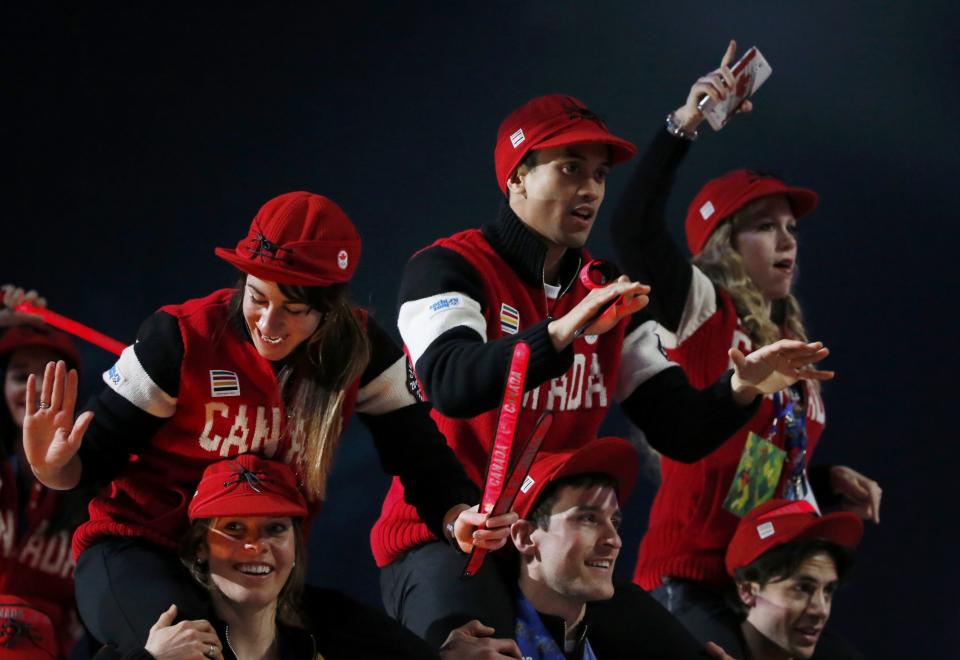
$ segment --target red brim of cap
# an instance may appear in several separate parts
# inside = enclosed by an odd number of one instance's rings
[[[584,126],[569,130],[532,145],[530,150],[540,150],[548,148],[579,144],[598,143],[605,144],[611,147],[610,152],[611,164],[617,164],[628,160],[634,156],[637,150],[635,145],[628,141],[615,136],[591,122],[584,122]]]
[[[4,339],[0,339],[0,355],[11,354],[19,349],[36,347],[50,350],[61,355],[67,364],[75,368],[80,368],[80,357],[76,347],[65,342],[60,342],[41,333],[16,332],[18,328],[14,327],[1,334]]]
[[[805,530],[798,538],[824,538],[849,549],[855,549],[862,537],[864,529],[862,520],[854,514],[849,512],[835,512],[823,516]]]
[[[793,528],[782,532],[775,537],[764,541],[743,542],[743,528],[739,528],[729,547],[725,561],[727,572],[732,577],[737,569],[751,564],[761,556],[774,548],[799,540],[822,538],[852,550],[858,545],[863,533],[863,522],[857,515],[847,512],[834,512],[821,517],[810,516],[811,523],[799,527],[795,521],[791,526]],[[778,522],[778,516],[762,516],[751,522],[751,529],[765,522],[772,522],[775,526],[785,524],[782,520]]]
[[[639,457],[634,447],[622,439],[610,437],[598,439],[569,457],[561,464],[541,474],[538,480],[543,482],[534,490],[518,496],[513,510],[522,518],[528,516],[543,490],[551,482],[562,477],[588,473],[608,474],[617,481],[617,493],[620,506],[624,506],[633,488],[639,467]],[[531,470],[531,476],[537,472],[537,463]]]
[[[226,495],[218,494],[209,501],[196,503],[189,508],[189,517],[191,521],[204,518],[231,516],[304,517],[308,514],[306,508],[281,497],[268,493],[254,493],[247,492],[238,494]]]
[[[282,266],[277,266],[249,259],[238,255],[235,249],[217,247],[214,251],[217,256],[233,265],[241,271],[264,280],[282,284],[306,286],[327,286],[343,282],[347,280],[335,280],[319,276],[307,276],[303,274],[294,273]]]
[[[779,195],[785,196],[789,202],[795,218],[799,219],[813,212],[817,208],[819,196],[813,191],[806,188],[788,187],[773,179],[760,179],[757,184],[750,187],[730,206],[734,210],[726,214],[726,218],[751,202],[764,197]]]
[[[601,439],[596,444],[595,448],[589,452],[576,454],[568,460],[556,476],[572,475],[587,472],[595,472],[608,474],[616,479],[618,488],[618,499],[621,507],[625,505],[635,483],[639,465],[639,460],[636,450],[630,445],[617,439],[605,440]]]

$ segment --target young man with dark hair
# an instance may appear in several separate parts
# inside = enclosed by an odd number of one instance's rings
[[[520,519],[511,526],[511,543],[501,553],[513,568],[513,605],[509,611],[514,623],[513,637],[523,660],[575,660],[638,657],[638,648],[642,646],[641,658],[702,658],[698,642],[684,630],[683,625],[650,598],[610,622],[611,610],[601,605],[614,596],[613,570],[622,545],[618,530],[622,517],[620,502],[627,500],[638,471],[638,455],[630,443],[618,438],[600,438],[573,450],[541,454],[532,466],[513,507]],[[609,635],[610,623],[620,628],[620,635]],[[502,646],[498,657],[511,657]],[[635,641],[624,645],[623,639]]]
[[[863,522],[854,513],[840,512],[820,516],[808,501],[770,500],[754,509],[742,519],[726,553],[726,568],[736,584],[735,609],[742,619],[737,631],[743,648],[727,650],[749,660],[783,660],[815,658],[850,658],[858,655],[844,642],[834,637],[814,656],[831,612],[833,597],[852,565],[852,552],[863,534]]]
[[[593,658],[595,641],[589,638],[588,604],[609,599],[614,595],[613,570],[622,544],[618,531],[622,518],[620,503],[628,498],[637,473],[638,457],[632,446],[619,438],[602,438],[589,443],[577,450],[542,455],[534,464],[514,505],[519,520],[511,526],[511,541],[518,554],[518,590],[515,602],[515,638],[525,658]]]
[[[711,451],[752,416],[759,394],[778,390],[796,380],[804,368],[827,354],[820,344],[783,341],[747,355],[731,354],[735,368],[703,391],[691,388],[683,371],[664,357],[652,317],[638,312],[646,303],[649,289],[624,277],[599,284],[582,275],[593,259],[584,246],[604,198],[607,172],[634,154],[634,145],[612,134],[604,122],[578,99],[560,94],[535,98],[510,114],[500,126],[495,152],[496,181],[505,197],[496,223],[441,239],[410,258],[400,285],[399,327],[412,368],[409,380],[414,390],[434,403],[434,419],[475,483],[481,484],[497,425],[497,410],[514,344],[523,339],[531,352],[521,423],[521,433],[545,410],[553,411],[554,422],[543,444],[545,452],[576,448],[595,436],[614,398],[661,453],[680,461],[695,461]],[[499,637],[512,630],[506,579],[492,561],[471,581],[458,580],[464,561],[433,535],[404,500],[403,486],[395,479],[371,536],[374,555],[382,570],[381,585],[387,611],[437,647],[452,628],[476,617],[495,628]],[[472,539],[479,547],[495,549],[505,544],[513,514],[489,520],[480,512],[467,512],[445,528],[447,540],[461,549]]]

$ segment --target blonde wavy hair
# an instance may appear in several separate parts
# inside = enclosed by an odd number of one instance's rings
[[[736,311],[755,346],[759,347],[773,343],[783,337],[807,341],[807,334],[799,302],[792,293],[780,299],[773,301],[768,305],[760,291],[747,274],[741,257],[733,245],[738,231],[747,220],[742,209],[728,219],[719,224],[708,239],[702,251],[693,259],[693,263],[717,286],[725,290],[731,297]]]

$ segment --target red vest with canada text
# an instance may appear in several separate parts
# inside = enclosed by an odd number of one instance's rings
[[[135,536],[174,550],[189,525],[187,508],[206,465],[243,453],[254,453],[295,465],[304,447],[294,445],[286,433],[286,414],[273,364],[259,355],[252,342],[237,332],[230,318],[229,305],[233,289],[218,291],[204,298],[161,308],[178,319],[184,349],[176,411],[150,441],[149,445],[90,505],[90,521],[78,528],[72,543],[76,556],[103,535]],[[343,411],[344,426],[353,410],[358,384],[354,383],[347,393]],[[311,514],[319,508],[319,503],[311,504]],[[365,325],[366,315],[358,310]]]
[[[83,631],[75,612],[74,575],[75,563],[70,548],[71,533],[67,530],[61,530],[52,534],[47,533],[50,521],[64,497],[62,492],[47,488],[31,477],[31,486],[24,506],[20,507],[17,478],[10,460],[0,460],[0,594],[17,596],[48,616],[56,632],[61,653],[66,656]],[[18,520],[18,513],[21,509],[24,520]]]
[[[600,336],[582,336],[573,342],[574,363],[563,376],[544,383],[525,394],[517,436],[528,434],[543,410],[552,410],[555,417],[542,447],[542,451],[558,451],[579,446],[596,437],[616,390],[625,330],[629,321],[625,319],[615,328]],[[523,281],[485,239],[481,231],[473,229],[442,239],[433,244],[453,250],[465,259],[479,274],[484,290],[487,341],[499,339],[551,317],[560,318],[586,296],[588,291],[577,278],[567,291],[556,300],[547,299],[542,285],[533,286]],[[395,477],[382,507],[381,515],[371,533],[372,550],[378,566],[383,567],[414,547],[436,539],[417,515],[415,509],[404,501],[403,487]],[[495,409],[465,420],[449,418],[434,410],[432,414],[441,432],[464,466],[468,476],[478,485],[482,483],[495,433],[499,410]],[[591,259],[584,249],[583,260]],[[502,322],[504,310],[509,320]]]
[[[647,591],[659,587],[664,576],[694,580],[720,590],[729,584],[724,562],[726,550],[740,519],[723,506],[750,431],[766,438],[773,422],[774,408],[771,396],[767,396],[749,422],[707,457],[687,465],[661,455],[661,484],[651,508],[647,531],[641,543],[633,580]],[[731,366],[727,352],[730,347],[737,347],[746,355],[754,349],[753,344],[736,313],[732,300],[726,291],[719,289],[718,310],[675,349],[667,349],[670,359],[680,364],[694,387],[703,388],[714,382]],[[824,405],[817,389],[806,384],[807,464],[817,444],[825,424]],[[777,447],[784,448],[783,424],[772,440]]]

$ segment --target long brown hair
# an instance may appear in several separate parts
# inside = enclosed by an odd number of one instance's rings
[[[308,305],[322,315],[322,319],[311,336],[294,349],[280,367],[278,378],[288,417],[286,432],[294,443],[304,447],[298,465],[293,466],[302,477],[307,497],[313,501],[324,498],[329,473],[343,426],[342,414],[347,390],[362,374],[370,359],[370,348],[367,334],[348,298],[347,284],[339,284],[323,287],[312,287],[278,284],[279,289],[289,300]],[[245,274],[240,280],[233,303],[234,313],[242,315],[242,300],[246,279]]]
[[[305,619],[299,608],[299,604],[306,580],[306,553],[305,544],[299,519],[292,519],[292,525],[295,545],[294,564],[289,577],[278,596],[276,617],[277,623],[289,627],[306,628]],[[208,590],[217,589],[210,579],[208,562],[200,560],[200,550],[209,551],[207,540],[207,532],[212,526],[214,518],[195,520],[182,539],[180,549],[180,560],[195,580]]]
[[[781,328],[785,328],[790,338],[806,341],[807,335],[799,302],[790,292],[785,297],[771,302],[769,308],[761,292],[747,274],[741,257],[734,247],[737,232],[743,225],[746,219],[742,209],[729,219],[722,222],[709,237],[702,251],[693,259],[693,263],[717,286],[723,289],[730,295],[737,313],[755,346],[759,347],[770,344],[781,338]]]

